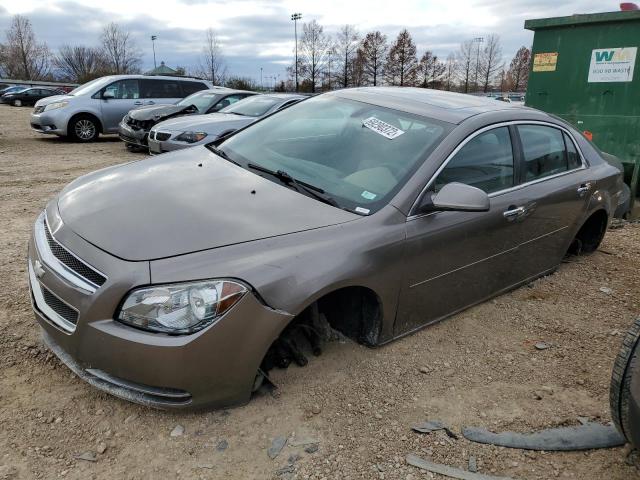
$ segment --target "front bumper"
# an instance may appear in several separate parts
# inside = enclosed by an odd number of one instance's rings
[[[150,136],[148,141],[149,145],[149,152],[152,154],[158,154],[165,153],[171,151],[179,150],[187,148],[198,145],[198,143],[191,144],[184,142],[178,142],[171,139],[163,141],[157,140]]]
[[[148,144],[148,131],[141,129],[136,129],[138,130],[132,128],[124,122],[120,122],[118,130],[118,134],[121,140],[122,140],[128,144],[133,145],[139,147],[147,148]]]
[[[68,230],[54,219],[51,228],[56,240],[107,275],[107,280],[93,294],[78,288],[62,277],[44,261],[48,257],[39,251],[33,236],[29,245],[29,270],[41,269],[39,279],[31,275],[30,284],[32,305],[36,319],[44,332],[45,341],[59,358],[80,377],[94,386],[121,398],[153,407],[178,409],[208,407],[223,407],[245,403],[249,400],[257,371],[268,348],[291,318],[288,314],[270,309],[259,301],[255,295],[248,293],[225,315],[215,324],[191,335],[173,336],[135,329],[113,319],[122,300],[132,288],[150,283],[148,262],[127,262],[105,254]],[[65,330],[45,313],[47,309],[38,304],[38,288],[45,288],[61,301],[78,311],[77,322],[73,331]]]
[[[30,125],[32,129],[40,133],[53,134],[61,136],[64,136],[68,133],[66,129],[68,121],[63,112],[56,111],[64,109],[57,109],[50,112],[42,112],[38,114],[32,113],[30,117]]]

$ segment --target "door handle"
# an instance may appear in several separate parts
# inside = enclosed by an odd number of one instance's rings
[[[581,185],[577,188],[577,192],[581,198],[583,196],[591,189],[592,185],[591,182],[588,182]]]
[[[521,206],[519,207],[514,207],[516,208],[511,207],[507,210],[503,212],[503,217],[509,220],[520,216],[524,214],[526,210],[525,207]]]
[[[142,101],[138,101],[134,102],[134,105],[141,105],[143,104]]]

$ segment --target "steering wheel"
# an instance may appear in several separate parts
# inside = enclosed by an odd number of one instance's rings
[[[377,166],[385,168],[390,171],[390,172],[396,179],[400,179],[402,176],[403,172],[401,167],[394,163],[389,162],[381,164]]]

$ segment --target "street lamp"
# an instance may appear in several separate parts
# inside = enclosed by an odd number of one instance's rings
[[[263,81],[263,67],[260,67],[260,78],[261,90],[264,90]]]
[[[154,67],[154,69],[157,68],[156,62],[155,45],[155,40],[157,39],[157,35],[151,35],[152,45],[153,49]]]
[[[298,60],[297,37],[297,21],[302,18],[302,13],[295,13],[291,15],[291,20],[294,21],[295,44],[295,75],[296,93],[299,89],[298,78]]]
[[[478,90],[478,85],[479,63],[479,56],[480,44],[484,42],[484,38],[482,37],[475,37],[472,42],[477,44],[477,56],[476,60],[475,81],[475,87],[476,93]]]

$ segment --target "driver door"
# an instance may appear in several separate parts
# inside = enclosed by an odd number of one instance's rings
[[[490,196],[490,210],[485,212],[439,211],[407,218],[406,226],[405,278],[401,289],[398,313],[393,335],[400,335],[441,319],[464,308],[481,301],[518,282],[522,276],[516,261],[519,225],[517,214],[512,213],[516,205],[520,204],[521,191],[509,189],[518,183],[518,163],[514,158],[510,128],[505,126],[492,129],[469,138],[432,181],[427,191],[435,194],[447,183],[460,182],[482,189]]]
[[[133,109],[143,105],[140,92],[138,79],[123,79],[110,84],[98,93],[102,115],[102,120],[103,128],[105,133],[111,133],[117,131],[118,126],[124,115]],[[104,98],[104,92],[109,92],[113,94],[113,98]]]

